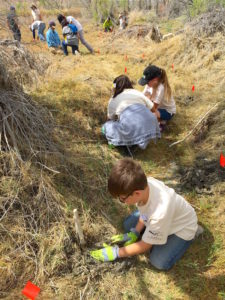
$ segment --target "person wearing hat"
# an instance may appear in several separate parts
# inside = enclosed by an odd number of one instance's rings
[[[50,51],[54,54],[59,53],[61,52],[60,48],[61,42],[58,34],[56,30],[55,29],[56,25],[54,21],[50,21],[49,24],[49,28],[46,34],[46,38],[47,44],[49,48]]]
[[[16,13],[15,7],[14,6],[10,6],[10,11],[7,17],[7,22],[9,29],[13,32],[13,36],[15,40],[20,41],[21,41],[21,34],[18,23],[18,19]]]
[[[165,70],[154,65],[150,65],[144,70],[142,78],[139,79],[138,83],[143,86],[146,85],[143,92],[154,104],[154,111],[159,121],[161,126],[161,130],[162,130],[167,121],[171,119],[176,112],[176,105],[174,99],[172,95],[171,88],[168,81],[167,75]]]
[[[41,15],[39,10],[35,4],[32,4],[30,8],[31,8],[31,11],[34,23],[36,21],[41,21],[42,19]]]

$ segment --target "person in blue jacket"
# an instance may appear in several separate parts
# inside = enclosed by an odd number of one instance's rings
[[[56,25],[54,21],[50,21],[49,24],[49,28],[46,34],[46,38],[48,46],[50,51],[54,54],[61,52],[61,41],[57,32],[55,29]]]

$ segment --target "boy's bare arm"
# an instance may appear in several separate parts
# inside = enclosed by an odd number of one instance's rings
[[[143,229],[144,229],[145,225],[142,219],[140,217],[139,220],[135,228],[136,231],[140,233]]]
[[[119,258],[126,257],[137,255],[145,252],[151,249],[152,245],[150,244],[148,244],[143,241],[139,241],[139,242],[134,243],[128,246],[120,248],[119,251]]]

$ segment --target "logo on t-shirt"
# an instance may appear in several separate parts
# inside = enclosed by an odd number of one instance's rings
[[[160,233],[154,232],[153,233],[150,229],[149,232],[150,233],[155,236],[158,236],[159,234]]]

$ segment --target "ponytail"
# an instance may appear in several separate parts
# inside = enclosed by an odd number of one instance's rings
[[[170,102],[171,101],[172,91],[171,93],[171,88],[169,84],[167,75],[165,70],[163,69],[161,69],[160,84],[161,82],[164,86],[164,97],[166,101],[167,99],[167,102]]]

